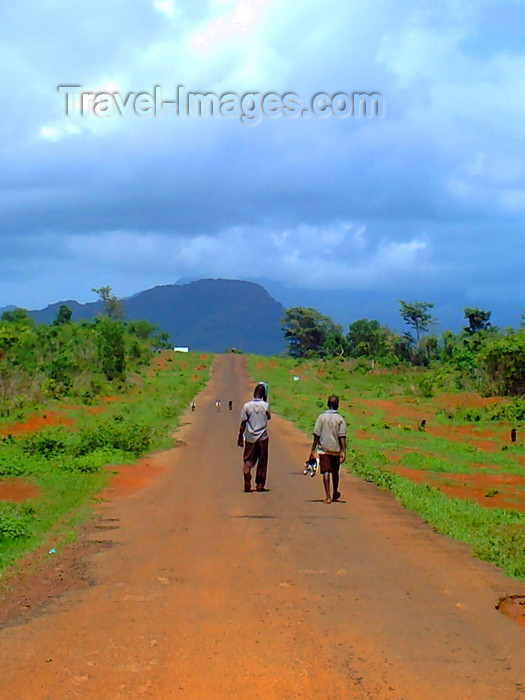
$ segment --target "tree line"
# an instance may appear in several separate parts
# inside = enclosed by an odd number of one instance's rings
[[[19,308],[3,312],[0,321],[0,413],[7,416],[15,409],[34,402],[40,402],[52,397],[74,396],[85,402],[92,400],[95,396],[123,385],[131,373],[150,361],[152,348],[169,347],[167,333],[159,333],[158,328],[146,320],[124,321],[122,303],[111,291],[111,286],[94,289],[103,303],[103,311],[94,321],[72,322],[72,310],[66,305],[61,305],[53,323],[36,325],[25,309]]]
[[[491,312],[475,307],[465,307],[464,312],[465,324],[459,334],[448,330],[438,334],[431,332],[437,321],[432,312],[434,302],[411,302],[399,300],[399,314],[408,327],[406,332],[399,333],[373,319],[359,319],[350,324],[347,332],[329,317],[312,308],[294,307],[287,310],[282,323],[288,354],[294,358],[333,357],[353,358],[369,367],[419,366],[444,369],[457,374],[459,386],[479,389],[486,393],[516,395],[525,393],[525,311],[522,315],[520,329],[507,328],[501,329],[491,323]]]

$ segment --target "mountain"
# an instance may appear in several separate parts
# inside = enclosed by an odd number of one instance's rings
[[[175,346],[188,346],[194,350],[222,352],[229,347],[234,347],[246,352],[268,355],[281,353],[284,348],[284,339],[279,325],[286,309],[258,284],[244,281],[220,279],[205,279],[186,284],[164,285],[140,292],[123,300],[125,318],[129,320],[145,319],[159,326],[160,330],[168,332]],[[71,300],[50,305],[42,310],[27,312],[38,323],[52,323],[62,303],[71,308],[74,321],[93,319],[102,309],[101,301],[81,304]]]
[[[28,311],[28,315],[34,319],[37,324],[42,323],[46,323],[50,324],[56,316],[59,310],[61,305],[67,305],[72,311],[72,317],[73,321],[86,320],[92,320],[101,312],[103,307],[100,301],[83,304],[73,300],[65,300],[49,305],[41,310],[34,310]]]

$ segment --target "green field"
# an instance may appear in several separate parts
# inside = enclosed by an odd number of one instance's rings
[[[437,394],[432,397],[422,381],[423,373],[413,368],[396,371],[365,371],[358,363],[337,359],[299,360],[250,356],[249,365],[251,375],[269,382],[272,409],[292,421],[310,436],[317,414],[325,408],[328,395],[335,392],[340,398],[340,411],[346,419],[348,428],[348,448],[347,467],[355,474],[392,492],[405,507],[416,512],[438,531],[471,545],[475,556],[496,564],[510,576],[525,580],[525,450],[521,418],[519,401],[485,399],[474,394]],[[512,427],[517,429],[518,440],[513,444],[509,438]]]
[[[97,493],[109,480],[112,471],[103,468],[109,465],[130,464],[151,450],[169,447],[173,442],[169,435],[177,424],[177,418],[187,407],[191,399],[208,381],[212,356],[195,353],[182,354],[165,351],[154,356],[150,365],[140,374],[134,375],[125,392],[101,399],[90,405],[71,406],[66,400],[51,401],[35,415],[26,417],[26,431],[21,423],[10,423],[5,418],[0,426],[0,484],[34,486],[39,496],[20,502],[0,501],[0,572],[24,554],[51,540],[59,546],[75,537],[75,525],[87,517]],[[37,430],[30,430],[38,421],[51,423]]]

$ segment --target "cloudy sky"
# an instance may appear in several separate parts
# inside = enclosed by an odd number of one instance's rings
[[[524,269],[525,157],[525,2],[521,0],[281,0],[95,0],[80,3],[28,1],[3,4],[0,13],[1,96],[0,145],[1,258],[0,307],[11,303],[33,309],[61,300],[94,301],[93,287],[110,285],[119,297],[157,285],[204,277],[230,277],[261,282],[286,305],[309,303],[345,322],[366,316],[389,321],[400,299],[436,301],[436,315],[450,326],[461,324],[463,306],[472,305],[492,310],[495,323],[517,325],[525,300]],[[317,93],[379,93],[384,99],[384,116],[273,116],[246,125],[238,116],[188,117],[166,108],[155,115],[102,116],[87,105],[85,117],[79,114],[77,97],[73,116],[66,115],[66,95],[57,91],[59,85],[79,85],[84,91],[122,96],[161,90],[163,100],[174,100],[180,85],[189,93],[297,95],[305,107]]]

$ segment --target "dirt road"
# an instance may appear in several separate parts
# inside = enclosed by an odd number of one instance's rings
[[[242,356],[218,356],[209,386],[196,398],[196,412],[186,414],[178,437],[184,444],[150,459],[149,466],[159,474],[143,490],[103,502],[88,538],[101,543],[87,561],[90,585],[72,588],[24,621],[0,631],[2,658],[0,698],[28,699],[213,698],[303,698],[446,699],[525,698],[525,630],[499,613],[494,607],[501,595],[525,593],[523,586],[502,576],[495,568],[470,558],[468,548],[434,534],[429,527],[396,504],[391,496],[355,478],[342,475],[342,503],[323,504],[321,479],[302,476],[310,441],[286,421],[274,416],[271,427],[268,492],[243,494],[240,449],[236,447],[239,407],[253,391]],[[215,411],[215,399],[222,399],[221,413]],[[226,409],[231,398],[235,410]]]

